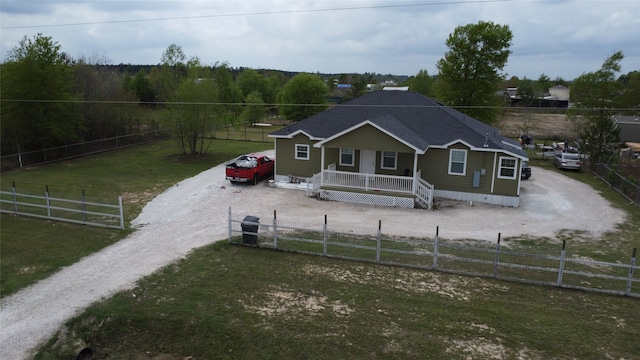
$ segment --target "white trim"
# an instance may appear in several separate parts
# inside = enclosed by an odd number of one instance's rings
[[[497,178],[502,179],[515,180],[519,172],[518,171],[517,167],[518,163],[519,163],[517,158],[513,157],[504,156],[500,156],[498,162],[498,169]],[[505,166],[503,166],[503,160],[513,160],[514,164],[513,168]],[[502,171],[503,169],[507,170],[508,169],[513,169],[513,175],[511,176],[506,176],[502,175]]]
[[[313,137],[313,136],[302,130],[298,130],[294,132],[286,135],[278,135],[268,134],[268,137],[277,138],[292,138],[300,134],[304,135],[310,139],[313,140],[323,140],[324,138]]]
[[[294,147],[295,155],[295,159],[298,160],[309,160],[310,158],[310,145],[306,144],[295,144],[295,149]],[[299,146],[304,147],[306,147],[306,151],[307,155],[306,157],[302,157],[298,156],[298,148]]]
[[[340,148],[339,161],[339,165],[343,166],[347,166],[354,167],[355,165],[355,149],[351,148]],[[344,153],[343,150],[349,150],[351,151],[350,156],[351,154],[351,163],[349,163],[343,162],[343,154],[348,155],[350,155],[348,153]],[[325,146],[321,147],[324,148],[324,147]]]
[[[330,141],[331,141],[355,130],[366,125],[370,125],[399,142],[408,147],[421,154],[425,153],[426,149],[420,149],[389,132],[383,128],[374,123],[369,120],[365,120],[351,127],[333,135],[318,142],[314,144],[314,147],[319,147]]]
[[[494,192],[496,176],[497,157],[497,153],[494,153],[493,160],[491,183],[491,188],[490,193],[493,194]]]
[[[381,151],[381,158],[380,167],[381,169],[392,170],[397,170],[397,161],[398,163],[397,154],[399,153],[392,151]],[[392,167],[385,167],[384,163],[385,157],[384,153],[386,152],[387,153],[393,153],[394,155],[394,166]]]
[[[467,156],[468,150],[464,149],[449,149],[448,171],[448,175],[463,176],[467,175],[466,174],[467,161],[468,157]],[[458,152],[459,151],[464,153],[464,157],[462,173],[452,172],[452,155],[454,151]]]
[[[527,161],[529,161],[528,157],[516,154],[511,152],[507,149],[499,148],[493,148],[475,147],[471,145],[465,141],[461,139],[456,139],[446,144],[440,145],[431,145],[423,152],[426,152],[429,148],[440,149],[446,149],[453,145],[457,144],[461,144],[469,148],[469,150],[475,151],[477,152],[506,153],[514,157]],[[514,145],[503,141],[504,144],[509,145]]]

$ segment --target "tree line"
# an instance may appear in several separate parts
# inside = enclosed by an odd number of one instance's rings
[[[362,95],[370,84],[378,83],[381,76],[373,73],[326,75],[245,68],[233,69],[226,63],[205,64],[196,56],[187,57],[180,46],[172,44],[161,55],[159,64],[151,66],[109,65],[105,59],[98,57],[72,59],[52,38],[39,34],[30,39],[25,38],[8,53],[7,60],[1,65],[2,85],[0,92],[2,103],[2,153],[14,153],[138,132],[147,129],[163,128],[171,131],[181,152],[189,154],[206,153],[211,143],[211,134],[221,127],[245,123],[252,124],[275,115],[290,121],[298,121],[327,108],[329,99],[338,102]],[[438,74],[432,75],[423,70],[399,83],[489,124],[494,123],[505,104],[503,97],[496,95],[499,88],[517,87],[519,96],[527,101],[538,97],[551,86],[559,84],[570,86],[573,106],[566,115],[581,130],[577,133],[589,146],[589,151],[598,151],[602,154],[615,152],[619,140],[611,116],[615,111],[635,114],[640,106],[640,73],[635,70],[619,77],[622,52],[615,52],[598,71],[585,73],[571,82],[559,78],[552,80],[543,74],[536,80],[512,78],[507,80],[503,70],[508,61],[513,36],[508,26],[482,21],[457,27],[445,42],[449,49],[436,64]]]

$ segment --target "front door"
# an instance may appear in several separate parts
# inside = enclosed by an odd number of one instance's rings
[[[376,164],[376,151],[372,150],[360,150],[360,173],[375,174]]]

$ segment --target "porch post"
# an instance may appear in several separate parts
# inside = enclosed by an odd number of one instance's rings
[[[417,167],[418,155],[417,151],[414,151],[413,175],[412,190],[412,194],[414,195],[416,194],[417,186],[417,180],[418,182],[417,175]]]
[[[322,187],[324,184],[324,172],[325,164],[324,166],[325,160],[325,148],[323,144],[321,147],[321,173],[320,186]]]

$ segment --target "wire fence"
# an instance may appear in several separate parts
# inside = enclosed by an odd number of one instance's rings
[[[243,141],[266,142],[273,142],[273,139],[268,137],[268,134],[278,129],[264,124],[262,125],[256,125],[230,126],[219,129],[213,134],[213,138],[221,140],[236,140]]]
[[[140,144],[148,143],[169,138],[171,134],[162,130],[155,130],[140,133],[84,142],[62,146],[58,147],[32,151],[22,152],[15,154],[0,156],[0,172],[36,165],[44,164],[112,150]]]
[[[235,218],[229,207],[228,224],[229,243],[292,252],[388,265],[408,267],[531,284],[574,289],[640,298],[640,267],[636,263],[636,249],[634,248],[631,258],[623,261],[609,262],[596,261],[577,256],[567,256],[566,241],[556,255],[545,253],[526,253],[512,250],[502,245],[499,233],[495,244],[482,241],[472,241],[448,240],[441,238],[437,227],[433,238],[419,233],[390,234],[383,232],[381,221],[376,226],[366,227],[328,223],[326,214],[324,223],[312,222],[304,223],[277,218],[275,210],[272,218],[262,222],[255,216],[246,216],[241,219]]]
[[[587,169],[589,170],[599,178],[613,188],[619,193],[635,204],[635,205],[640,207],[640,179],[636,180],[637,184],[629,180],[629,178],[620,173],[618,169],[609,166],[599,162],[591,162],[587,159],[585,159]]]
[[[118,229],[124,230],[124,218],[122,198],[118,196],[118,201],[117,205],[91,202],[86,200],[85,192],[83,190],[81,200],[76,200],[51,197],[47,186],[44,196],[40,196],[28,194],[18,193],[14,183],[12,191],[0,191],[0,212],[9,214],[33,217],[49,220],[53,220],[95,226]]]

